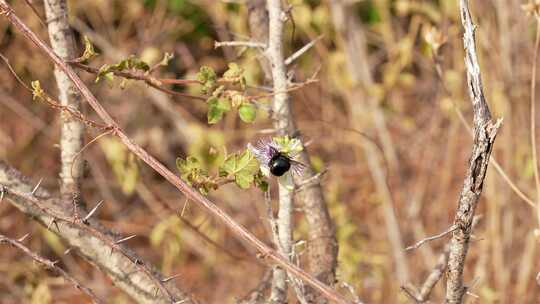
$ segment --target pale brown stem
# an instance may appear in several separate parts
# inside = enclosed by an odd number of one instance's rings
[[[468,0],[460,0],[460,13],[464,30],[465,63],[467,75],[467,82],[472,103],[474,116],[473,121],[474,139],[469,166],[464,182],[458,205],[458,209],[453,223],[458,228],[454,230],[450,246],[448,269],[448,277],[445,303],[452,304],[462,303],[463,297],[467,290],[463,282],[463,273],[472,230],[473,217],[482,191],[484,179],[486,175],[490,157],[496,135],[502,121],[492,122],[489,108],[484,96],[478,60],[476,53],[475,36],[475,26],[472,21],[468,6]]]
[[[84,125],[83,123],[67,115],[63,115],[62,119],[60,143],[61,162],[60,183],[60,193],[64,199],[71,199],[79,197],[83,162],[75,157],[81,149],[83,145]],[[52,49],[58,56],[64,60],[70,60],[77,56],[76,46],[73,32],[68,21],[68,9],[66,0],[45,0],[44,2],[48,31]],[[66,73],[57,67],[55,67],[55,77],[58,88],[58,97],[62,106],[68,107],[73,110],[82,113],[81,108],[81,96],[70,80]]]

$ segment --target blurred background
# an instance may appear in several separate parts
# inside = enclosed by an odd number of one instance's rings
[[[449,238],[437,240],[407,253],[401,249],[425,237],[446,230],[452,223],[471,148],[471,136],[464,123],[472,122],[472,112],[465,76],[458,1],[360,0],[290,0],[292,20],[287,23],[284,44],[287,56],[321,35],[314,47],[288,67],[300,83],[317,73],[318,82],[291,93],[296,122],[308,146],[313,167],[318,171],[328,169],[322,180],[329,209],[335,223],[339,247],[338,280],[351,284],[363,300],[370,303],[406,303],[410,301],[399,288],[403,283],[421,284],[432,269]],[[477,214],[482,215],[468,253],[465,280],[474,296],[467,296],[467,303],[540,303],[540,292],[535,278],[540,269],[537,232],[539,224],[531,203],[536,198],[530,137],[530,97],[536,20],[525,13],[519,1],[509,0],[471,0],[471,12],[478,26],[477,43],[485,93],[494,117],[505,118],[492,154],[502,169],[490,166]],[[247,294],[265,274],[266,268],[231,233],[191,202],[185,206],[185,197],[143,164],[133,161],[121,143],[107,136],[85,150],[84,198],[89,207],[104,199],[98,216],[104,225],[126,235],[138,234],[128,245],[166,274],[180,274],[177,283],[205,303],[233,303]],[[245,1],[193,0],[69,1],[70,17],[82,53],[82,35],[90,37],[100,55],[90,63],[95,67],[116,62],[133,54],[152,64],[160,61],[166,51],[175,57],[156,73],[163,78],[193,79],[201,66],[207,65],[222,73],[232,61],[244,68],[249,86],[268,86],[258,60],[261,54],[252,49],[214,48],[214,41],[249,40],[248,13]],[[207,105],[201,100],[167,95],[135,81],[94,83],[95,75],[79,72],[98,99],[135,141],[175,171],[175,158],[193,154],[212,167],[212,150],[239,151],[271,127],[271,120],[261,110],[254,124],[246,124],[231,112],[215,126],[206,122]],[[35,101],[2,63],[0,78],[0,158],[18,169],[54,193],[58,187],[60,114],[46,105]],[[13,249],[3,245],[0,251],[0,303],[75,303],[81,293]],[[31,232],[29,247],[52,260],[60,259],[62,267],[112,303],[132,303],[103,274],[75,255],[63,255],[66,248],[58,237],[8,204],[0,205],[0,232],[16,237]],[[52,63],[0,18],[0,51],[25,83],[38,79],[50,95],[57,96]],[[211,199],[257,236],[269,243],[263,196],[259,189],[243,190],[229,184],[210,194]],[[47,39],[47,30],[24,1],[13,1],[15,12],[43,39]],[[295,240],[306,239],[307,229],[301,211],[296,213]],[[430,296],[434,302],[443,301],[445,277]],[[199,85],[170,87],[175,90],[201,96]],[[89,128],[85,134],[86,143],[100,133]],[[33,1],[37,11],[44,15],[42,1]],[[98,120],[85,103],[87,117]],[[272,196],[276,197],[275,182],[271,182]],[[522,190],[521,198],[509,185]]]

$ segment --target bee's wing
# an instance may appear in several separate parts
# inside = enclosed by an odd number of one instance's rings
[[[291,172],[297,176],[301,176],[304,170],[304,169],[308,166],[298,161],[290,159],[291,167]]]

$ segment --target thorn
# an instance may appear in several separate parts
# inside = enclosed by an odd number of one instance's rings
[[[59,260],[54,260],[56,261],[52,261],[52,265],[53,267],[57,265],[55,264],[57,264],[61,261]]]
[[[72,250],[74,248],[70,247],[68,248],[64,251],[64,255],[68,255]]]
[[[172,276],[170,276],[161,280],[162,283],[165,283],[174,279],[176,279],[176,278],[181,276],[181,274],[176,274]]]
[[[87,224],[88,219],[92,216],[101,205],[104,201],[102,199],[83,219],[82,222],[86,224]]]
[[[183,299],[185,300],[175,301],[174,304],[181,304],[186,302],[187,300],[188,299]]]
[[[285,60],[285,65],[289,65],[295,60],[306,52],[314,46],[316,42],[317,42],[324,36],[322,35],[319,36],[307,44],[297,51]]]
[[[22,236],[22,237],[17,240],[19,242],[24,242],[24,241],[30,234],[31,233],[26,233],[26,234]]]
[[[56,223],[56,219],[54,217],[50,220],[52,221],[48,224],[47,229],[50,230],[50,226],[51,227],[53,223]]]
[[[1,204],[4,198],[5,192],[7,191],[5,187],[4,186],[0,186],[0,202]]]
[[[36,185],[31,192],[31,195],[34,196],[34,195],[37,191],[43,180],[43,178],[40,178],[40,179]]]
[[[180,217],[182,217],[183,218],[189,202],[189,200],[186,196],[186,199],[184,203],[184,205],[181,212]]]
[[[119,244],[123,242],[127,241],[137,236],[138,235],[133,235],[126,237],[116,241],[115,240],[115,244]]]

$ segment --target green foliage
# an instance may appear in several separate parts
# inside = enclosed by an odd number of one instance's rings
[[[192,156],[189,156],[185,159],[177,158],[176,165],[181,175],[181,178],[185,181],[190,185],[198,189],[202,194],[207,195],[211,190],[215,190],[219,187],[215,179],[211,178],[206,171],[202,169],[200,161],[196,158]]]
[[[246,86],[246,81],[244,75],[244,70],[235,63],[229,63],[228,65],[228,69],[223,75],[223,79],[228,82],[232,83],[233,85],[237,85],[241,87],[242,90],[245,90]]]
[[[257,112],[255,106],[245,94],[246,86],[247,88],[246,80],[243,69],[235,63],[230,63],[227,70],[223,74],[222,78],[218,78],[216,72],[211,68],[206,66],[202,66],[197,75],[197,79],[202,86],[201,93],[211,96],[207,99],[208,109],[207,116],[209,124],[214,124],[220,121],[225,113],[230,111],[232,107],[238,108],[238,114],[241,120],[247,123],[252,123],[255,121]],[[221,83],[225,83],[225,85],[218,85]],[[240,88],[239,91],[233,87]],[[233,88],[227,88],[232,86]]]
[[[224,113],[225,113],[231,110],[231,104],[229,100],[225,98],[217,98],[213,96],[207,100],[208,106],[208,111],[207,115],[208,123],[210,124],[214,124],[218,122],[222,119]]]
[[[251,103],[243,103],[238,109],[239,116],[241,120],[247,123],[251,123],[255,121],[256,115],[256,110],[255,106]]]
[[[211,68],[207,66],[202,66],[199,71],[197,75],[197,79],[202,85],[203,86],[202,91],[203,94],[210,94],[217,84],[217,76],[214,70]]]
[[[248,189],[253,183],[255,179],[255,175],[259,172],[259,165],[253,154],[248,150],[246,149],[243,153],[239,154],[235,154],[229,155],[219,169],[220,176],[226,176],[230,178],[234,178],[234,180],[239,187],[243,189]]]
[[[259,170],[255,176],[254,177],[254,182],[255,184],[261,191],[266,192],[267,192],[269,188],[269,184],[260,170]]]
[[[363,1],[358,4],[358,13],[361,17],[362,21],[368,24],[373,24],[381,22],[382,19],[379,10],[373,1]]]
[[[207,171],[203,169],[200,161],[193,156],[189,156],[185,159],[177,158],[176,164],[182,179],[199,190],[202,193],[206,195],[212,190],[216,190],[221,185],[233,182],[239,187],[243,189],[249,189],[253,184],[266,192],[268,188],[268,184],[260,171],[258,162],[252,153],[247,149],[242,152],[231,154],[226,156],[218,168],[218,176],[210,176]]]
[[[135,69],[136,70],[141,70],[145,72],[149,70],[150,66],[145,62],[139,58],[132,55],[127,58],[115,64],[105,64],[100,68],[95,81],[98,82],[101,78],[105,78],[109,80],[114,80],[114,72],[118,72]]]
[[[288,136],[282,136],[280,137],[274,137],[273,140],[279,147],[279,151],[286,154],[295,153],[301,152],[304,149],[300,140],[296,138],[291,138]]]

